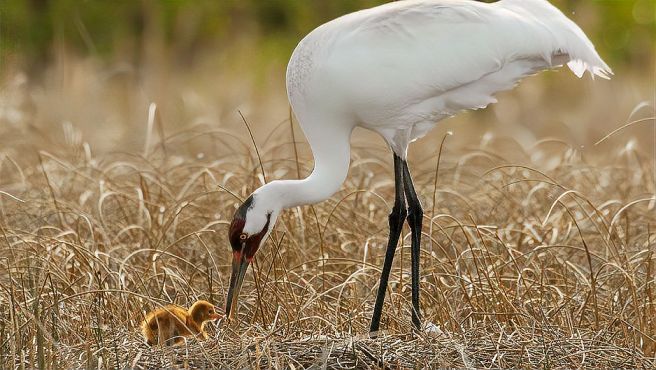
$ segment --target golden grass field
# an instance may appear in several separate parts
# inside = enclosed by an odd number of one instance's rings
[[[579,80],[564,70],[528,79],[513,92],[501,94],[499,104],[445,121],[411,148],[410,164],[425,211],[421,267],[421,303],[424,321],[435,325],[432,330],[413,334],[410,321],[409,230],[405,229],[394,266],[378,339],[366,336],[387,238],[387,217],[393,197],[392,156],[380,138],[362,131],[355,132],[350,174],[339,192],[323,203],[286,211],[247,275],[240,300],[239,323],[210,325],[211,339],[174,348],[150,348],[141,340],[138,327],[146,312],[162,304],[188,305],[201,298],[223,307],[228,284],[231,256],[226,229],[239,202],[266,180],[303,177],[312,170],[312,158],[297,122],[291,122],[280,70],[267,71],[266,83],[252,81],[237,73],[216,72],[208,65],[188,74],[163,67],[142,73],[73,59],[61,61],[45,73],[44,83],[33,85],[16,71],[3,77],[0,104],[0,331],[0,368],[152,368],[156,367],[277,368],[481,367],[528,368],[654,368],[656,364],[656,191],[653,77],[631,69],[617,70],[612,81]],[[256,153],[240,111],[249,123],[261,158]]]

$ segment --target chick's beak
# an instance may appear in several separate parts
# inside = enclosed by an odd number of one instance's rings
[[[233,253],[232,270],[229,288],[226,303],[226,314],[231,321],[236,315],[238,298],[247,269],[250,262],[244,255],[243,253],[235,251]]]

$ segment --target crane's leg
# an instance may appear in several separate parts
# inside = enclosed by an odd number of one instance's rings
[[[416,193],[408,167],[407,162],[403,160],[403,174],[402,178],[404,183],[404,189],[408,207],[408,221],[411,231],[411,273],[412,295],[412,319],[414,326],[419,330],[421,326],[420,318],[419,295],[419,265],[420,251],[421,235],[423,215],[423,209]]]
[[[403,161],[394,153],[395,191],[395,201],[392,211],[389,215],[389,234],[388,241],[384,263],[381,275],[375,304],[370,327],[370,332],[378,332],[380,321],[390,273],[396,249],[404,222],[406,218],[407,214],[403,185]]]

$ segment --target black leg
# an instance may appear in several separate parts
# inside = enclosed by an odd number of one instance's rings
[[[379,326],[390,273],[396,249],[403,225],[407,215],[403,185],[403,161],[394,153],[395,191],[395,202],[392,211],[389,216],[389,235],[384,264],[381,275],[373,314],[370,327],[370,332],[378,332]]]
[[[421,235],[423,215],[423,210],[420,202],[417,196],[407,164],[407,162],[403,161],[403,174],[402,178],[404,183],[404,188],[408,206],[408,222],[412,233],[411,242],[411,268],[412,298],[412,304],[413,308],[412,315],[412,319],[414,326],[419,330],[421,326],[419,300],[419,265],[420,251]]]

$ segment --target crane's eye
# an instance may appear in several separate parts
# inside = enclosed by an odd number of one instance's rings
[[[239,235],[239,239],[243,241],[245,241],[246,240],[248,236],[244,233],[243,233]]]
[[[212,310],[211,308],[208,312],[209,314],[213,314],[214,312],[213,308]]]

